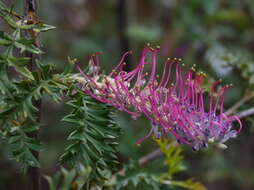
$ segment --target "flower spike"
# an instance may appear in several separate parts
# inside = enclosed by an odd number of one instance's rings
[[[85,80],[87,84],[81,86],[83,91],[99,101],[109,104],[119,110],[127,112],[135,119],[143,113],[152,122],[152,127],[148,135],[138,141],[138,145],[147,138],[153,135],[157,138],[166,133],[173,135],[180,144],[185,144],[191,146],[193,150],[198,150],[202,148],[207,148],[209,142],[225,143],[229,138],[234,138],[242,129],[242,124],[240,120],[237,116],[228,117],[224,114],[223,109],[226,90],[233,86],[229,85],[219,88],[216,99],[215,96],[215,88],[221,81],[216,81],[212,84],[211,93],[209,99],[209,107],[206,111],[204,103],[204,91],[201,85],[205,75],[202,73],[196,73],[195,65],[187,72],[183,72],[183,65],[180,58],[169,59],[164,63],[162,76],[160,80],[156,70],[159,47],[153,48],[148,44],[142,52],[140,60],[136,67],[132,71],[126,72],[123,69],[126,56],[132,53],[131,51],[126,52],[121,58],[119,63],[108,76],[99,74],[100,67],[98,54],[91,56],[90,65],[92,73],[85,74],[80,68],[78,68]],[[240,125],[238,130],[232,129],[234,120]],[[150,73],[145,72],[147,66],[152,68]],[[151,56],[151,62],[147,57]],[[219,107],[220,111],[216,111]]]

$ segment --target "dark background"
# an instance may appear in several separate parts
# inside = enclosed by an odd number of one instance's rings
[[[225,109],[231,106],[242,98],[246,90],[253,91],[254,73],[253,51],[254,47],[254,0],[122,0],[38,0],[39,19],[48,24],[56,26],[56,30],[40,35],[43,48],[46,53],[43,57],[43,61],[56,64],[58,70],[62,71],[67,64],[67,57],[77,58],[79,64],[87,64],[89,55],[97,51],[104,52],[101,56],[101,65],[104,70],[109,71],[116,65],[123,53],[128,50],[133,50],[133,54],[128,60],[127,70],[133,68],[137,62],[143,47],[148,43],[154,46],[161,45],[160,58],[161,62],[168,57],[182,57],[185,64],[189,67],[196,63],[197,69],[207,73],[206,86],[213,79],[223,78],[223,84],[234,83],[234,88],[230,90],[226,97]],[[229,147],[225,151],[212,146],[207,150],[193,153],[188,146],[184,148],[185,162],[187,169],[182,175],[187,177],[191,177],[203,183],[210,190],[254,190],[254,160],[253,116],[243,119],[244,129],[238,137],[226,143]],[[63,151],[68,130],[67,124],[59,121],[69,111],[64,104],[55,104],[48,97],[44,97],[42,112],[42,128],[40,136],[46,147],[40,157],[43,173],[52,175],[57,169],[57,158]],[[138,148],[134,142],[149,132],[150,124],[144,117],[134,122],[128,115],[120,113],[118,119],[121,125],[123,132],[120,142],[120,152],[119,157],[122,162],[128,162],[129,158],[137,159],[157,148],[157,145],[151,140],[147,140]],[[29,183],[29,179],[21,173],[17,164],[8,160],[9,156],[8,146],[1,142],[0,157],[0,189],[25,189],[25,183]],[[164,169],[159,159],[150,163],[148,167],[152,170]],[[15,10],[23,12],[22,1],[5,1],[10,4],[15,3]],[[254,99],[241,106],[238,111],[254,106]],[[5,27],[4,23],[0,20],[1,29]]]

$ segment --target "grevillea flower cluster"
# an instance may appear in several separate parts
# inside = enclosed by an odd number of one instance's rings
[[[112,105],[117,109],[129,113],[135,119],[143,114],[150,120],[152,127],[148,135],[138,141],[140,143],[149,136],[153,135],[157,138],[160,138],[162,134],[169,133],[173,135],[179,144],[186,144],[190,146],[195,150],[207,147],[209,142],[225,143],[229,138],[234,138],[242,130],[242,124],[240,120],[237,116],[226,116],[223,110],[224,99],[226,91],[232,86],[227,85],[218,89],[216,97],[215,92],[216,87],[220,81],[215,81],[212,85],[209,100],[209,107],[206,111],[204,104],[204,100],[207,95],[201,85],[204,75],[195,73],[193,66],[188,72],[184,72],[181,60],[176,58],[167,60],[163,65],[163,70],[160,78],[158,75],[157,58],[159,48],[154,49],[148,46],[142,52],[141,59],[135,68],[128,72],[122,70],[125,64],[124,60],[130,52],[126,52],[122,57],[118,65],[107,75],[100,75],[99,54],[91,55],[90,62],[89,71],[85,73],[79,68],[86,82],[82,86],[82,90],[96,99],[102,102]],[[233,121],[239,124],[237,129],[233,129]],[[151,72],[145,72],[149,68]]]

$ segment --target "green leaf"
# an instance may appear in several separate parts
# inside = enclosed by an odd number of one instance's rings
[[[16,65],[22,67],[28,64],[29,64],[31,59],[28,57],[24,57],[18,58],[11,56],[10,55],[7,59],[7,62],[11,65],[9,66],[14,66]]]
[[[166,158],[165,163],[166,164],[168,168],[168,172],[167,175],[165,175],[166,178],[171,179],[173,178],[173,175],[185,169],[183,166],[183,162],[182,162],[184,158],[181,154],[182,150],[181,147],[174,144],[175,142],[168,143],[170,142],[166,139],[158,139],[160,140],[156,140],[156,141],[160,147],[161,151],[164,153],[165,153]]]
[[[26,51],[36,54],[42,54],[43,52],[38,48],[34,45],[34,40],[29,40],[23,38],[19,39],[14,42],[14,46],[20,49],[22,54],[25,50]]]
[[[89,97],[84,93],[75,88],[75,90],[77,93],[71,96],[71,100],[66,103],[73,108],[72,112],[69,115],[65,116],[63,120],[71,124],[73,129],[68,137],[69,145],[66,149],[65,153],[61,155],[60,161],[68,162],[77,167],[81,163],[86,167],[91,167],[92,169],[91,176],[95,176],[97,177],[90,179],[96,181],[103,179],[105,180],[105,175],[100,173],[99,171],[114,170],[117,162],[117,157],[115,153],[116,148],[118,143],[116,141],[120,133],[119,127],[116,124],[111,117],[111,112],[112,108],[101,103]],[[112,137],[110,140],[107,135],[111,135]]]
[[[33,28],[33,30],[36,32],[45,32],[49,30],[55,29],[56,27],[42,23],[40,23],[36,24]]]
[[[4,3],[3,4],[0,0],[0,10],[8,10]]]
[[[40,167],[40,163],[38,161],[31,152],[28,148],[23,145],[23,146],[18,149],[13,151],[13,156],[16,161],[19,162],[26,164],[32,167]]]
[[[20,20],[17,21],[12,18],[12,15],[17,15],[15,16],[19,15],[8,8],[2,3],[0,5],[0,17],[2,17],[9,25],[10,26],[15,29],[32,30],[34,30],[36,32],[44,32],[50,30],[55,29],[55,27],[50,25],[45,24],[41,22],[34,24],[27,24],[23,22]]]
[[[145,184],[149,185],[150,188],[148,189],[159,190],[160,188],[160,183],[157,179],[154,174],[151,174],[144,171],[138,164],[138,162],[131,160],[131,162],[127,165],[124,166],[124,169],[125,173],[122,177],[122,175],[118,175],[117,177],[117,181],[116,188],[118,190],[123,189],[123,187],[127,186],[127,185],[132,183],[134,187],[136,187],[140,184]]]
[[[37,151],[41,151],[42,149],[42,144],[38,141],[34,139],[30,138],[29,137],[26,141],[26,145],[31,149]]]
[[[2,31],[0,31],[0,45],[8,46],[8,45],[12,44],[12,40],[13,41],[11,36],[8,34]]]
[[[16,22],[10,15],[3,11],[0,11],[0,17],[2,17],[2,19],[6,21],[9,26],[13,28],[18,28],[18,24]]]
[[[172,185],[181,187],[191,190],[207,190],[205,186],[202,184],[198,182],[196,182],[191,179],[184,181],[172,181],[170,182]]]
[[[57,187],[58,183],[54,183],[53,178],[52,178],[49,176],[44,175],[44,177],[47,181],[49,184],[49,189],[52,190],[57,190]],[[56,174],[59,176],[60,179],[60,173]]]
[[[75,66],[75,64],[77,60],[78,59],[73,59],[69,57],[68,58],[68,63],[64,70],[63,75],[67,75],[71,73],[73,70]]]
[[[0,90],[3,95],[7,94],[12,100],[13,98],[13,96],[9,89],[8,83],[7,85],[4,80],[0,80]]]
[[[91,168],[89,167],[84,167],[84,166],[80,164],[79,166],[79,170],[77,171],[73,170],[75,169],[69,170],[68,170],[62,167],[60,169],[56,174],[51,177],[52,176],[44,176],[44,177],[47,181],[49,184],[49,186],[50,190],[58,190],[56,189],[66,190],[75,189],[80,190],[84,189],[86,183],[88,183],[88,179],[90,175],[91,171]],[[89,186],[88,184],[87,187]]]
[[[22,75],[27,78],[31,80],[35,80],[33,75],[32,74],[26,67],[16,66],[15,65],[15,69]]]
[[[11,136],[9,139],[9,143],[12,144],[13,144],[21,140],[22,136]]]
[[[22,126],[22,130],[27,133],[33,132],[38,130],[39,128],[40,127],[36,124],[27,124],[29,125]]]

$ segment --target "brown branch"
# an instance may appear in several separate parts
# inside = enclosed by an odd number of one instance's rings
[[[157,149],[154,151],[148,154],[141,158],[140,158],[138,162],[140,167],[144,167],[145,165],[151,161],[152,161],[163,155],[163,151],[162,153],[159,147],[158,149]]]
[[[253,92],[249,94],[247,94],[240,100],[231,107],[225,112],[226,115],[230,115],[234,113],[239,107],[254,97],[254,93]]]
[[[155,150],[142,157],[138,160],[138,163],[140,167],[143,167],[148,163],[162,156],[163,155],[163,151],[162,153],[159,147],[158,149]],[[125,175],[125,171],[126,170],[122,169],[116,173],[120,175]]]
[[[38,22],[37,17],[37,4],[36,0],[24,0],[24,15],[28,25],[32,24],[36,24]],[[31,167],[28,169],[29,183],[29,189],[32,190],[40,190],[41,183],[41,179],[40,168],[35,167]],[[29,53],[25,54],[26,57],[30,57],[30,62],[28,66],[29,71],[34,71],[36,68],[35,60],[40,58],[40,57],[31,53]],[[29,30],[25,32],[25,35],[27,39],[35,39],[35,46],[39,47],[39,43],[37,39],[37,34],[34,30]],[[39,124],[40,120],[41,102],[41,101],[42,100],[33,100],[33,105],[39,110],[38,115],[37,121]],[[28,134],[28,136],[35,139],[39,139],[39,130],[36,131]],[[39,161],[39,152],[37,151],[32,151],[32,153],[37,160]]]
[[[239,118],[243,118],[254,114],[254,107],[251,108],[246,110],[245,110],[237,114],[237,115]]]

